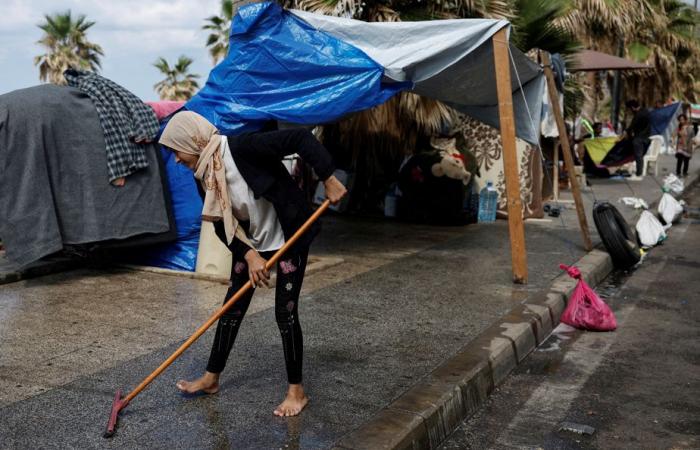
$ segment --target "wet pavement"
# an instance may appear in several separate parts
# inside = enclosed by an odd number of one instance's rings
[[[305,341],[305,384],[312,401],[301,417],[289,419],[274,418],[272,411],[282,398],[285,384],[282,348],[274,319],[272,290],[257,293],[243,324],[219,393],[214,396],[187,398],[175,391],[176,379],[199,375],[205,365],[214,332],[207,333],[123,412],[117,434],[111,441],[101,438],[115,389],[132,389],[198,327],[220,303],[227,287],[218,283],[134,271],[83,269],[0,286],[0,448],[103,448],[328,448],[341,436],[359,426],[515,306],[544,287],[559,273],[558,263],[572,263],[583,254],[573,209],[566,209],[561,219],[526,223],[530,285],[512,285],[507,222],[444,228],[402,224],[381,220],[332,216],[325,219],[324,230],[311,252],[321,256],[343,257],[342,263],[308,276],[299,303]],[[597,198],[623,196],[617,183],[595,188]],[[654,198],[659,188],[647,179],[635,188]]]
[[[700,187],[696,186],[687,198],[690,215],[669,230],[669,239],[651,251],[641,266],[631,273],[614,272],[597,291],[615,311],[618,321],[618,330],[611,333],[582,332],[561,324],[546,342],[528,358],[492,396],[476,415],[463,423],[443,445],[440,450],[457,449],[695,449],[700,448],[700,353],[698,342],[700,318],[700,282],[697,277],[700,266]],[[567,423],[580,431],[589,426],[594,431],[591,435],[561,429]]]
[[[347,268],[336,266],[331,270],[343,279],[319,287],[313,273],[299,303],[305,341],[305,384],[312,402],[298,419],[273,418],[272,410],[281,399],[285,383],[281,345],[272,310],[264,298],[256,299],[243,325],[219,394],[210,397],[184,398],[173,387],[178,378],[199,375],[205,364],[213,333],[204,336],[125,410],[116,436],[109,442],[101,437],[115,389],[133,387],[173,351],[221,300],[225,285],[140,272],[77,271],[6,285],[2,289],[2,398],[0,439],[10,448],[39,447],[154,447],[211,448],[231,446],[239,448],[280,448],[286,445],[324,449],[345,433],[357,427],[532,292],[546,285],[559,272],[552,260],[560,261],[565,232],[534,226],[528,230],[528,245],[546,250],[530,256],[531,284],[517,289],[512,286],[506,223],[438,230],[440,243],[427,239],[435,229],[359,220],[347,221],[332,218],[326,221],[326,235],[344,239]],[[381,263],[353,276],[352,256],[364,252],[374,253]]]

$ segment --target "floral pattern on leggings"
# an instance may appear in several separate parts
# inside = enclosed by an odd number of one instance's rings
[[[275,318],[281,335],[288,379],[290,384],[299,384],[302,378],[303,340],[302,332],[298,317],[298,302],[307,260],[307,250],[303,250],[290,256],[285,256],[284,260],[278,263],[275,297]],[[241,323],[249,306],[255,290],[250,289],[221,317],[218,323],[207,368],[208,372],[219,373],[223,371],[234,343]],[[233,296],[248,280],[248,268],[245,259],[241,256],[234,255],[234,261],[232,267],[230,285],[225,297],[224,302]],[[274,252],[264,252],[260,255],[266,259],[270,258]]]

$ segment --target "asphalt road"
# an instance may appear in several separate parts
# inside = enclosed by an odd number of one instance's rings
[[[461,425],[443,445],[441,449],[700,449],[700,293],[700,188],[696,186],[686,198],[689,205],[689,216],[670,230],[668,241],[651,251],[641,266],[631,273],[614,273],[599,287],[598,292],[613,308],[618,320],[618,330],[610,333],[581,332],[563,325],[498,388],[479,412]],[[566,430],[567,422],[580,431],[587,426],[589,434]]]

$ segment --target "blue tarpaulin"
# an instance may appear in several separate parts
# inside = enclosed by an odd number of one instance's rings
[[[229,52],[226,58],[212,70],[203,89],[186,104],[186,108],[201,114],[227,135],[261,128],[263,121],[274,120],[303,124],[321,124],[334,121],[350,113],[360,111],[383,103],[399,91],[406,90],[441,101],[486,124],[499,127],[498,107],[492,38],[498,31],[511,29],[506,20],[480,19],[464,19],[411,22],[368,22],[283,9],[275,3],[255,3],[241,8],[233,20]],[[512,69],[511,83],[517,136],[531,143],[539,142],[539,123],[544,92],[544,79],[541,68],[516,48],[510,45]]]
[[[346,114],[366,109],[384,102],[396,93],[413,85],[409,82],[382,83],[384,68],[357,48],[312,27],[298,17],[283,10],[276,3],[257,3],[240,9],[233,23],[229,53],[225,60],[213,69],[203,89],[186,104],[186,109],[199,113],[217,127],[222,134],[228,135],[260,128],[262,123],[271,119],[302,124],[318,124],[335,120]]]
[[[172,152],[161,148],[164,165],[169,187],[172,204],[174,219],[177,231],[177,238],[176,242],[150,248],[140,253],[134,262],[141,264],[176,270],[195,271],[201,223],[201,213],[203,205],[195,184],[195,180],[190,169],[177,163]]]
[[[677,118],[681,111],[681,102],[677,102],[660,108],[652,109],[650,112],[651,135],[661,135],[664,140],[665,149],[669,149],[672,145],[674,135],[678,127],[678,122]]]
[[[680,101],[660,108],[652,109],[649,114],[651,127],[651,135],[664,135],[667,129],[671,126],[673,121],[678,113],[681,106]]]

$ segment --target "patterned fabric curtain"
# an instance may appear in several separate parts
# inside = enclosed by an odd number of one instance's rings
[[[479,190],[485,186],[487,181],[491,181],[499,193],[498,211],[500,216],[507,217],[505,183],[503,164],[503,151],[499,130],[461,114],[456,121],[454,131],[459,131],[464,135],[468,149],[474,153],[480,168],[481,176],[474,178]],[[516,146],[520,177],[521,197],[524,218],[542,218],[544,215],[542,197],[542,186],[543,176],[541,155],[538,148],[527,143],[520,139],[516,139]]]

